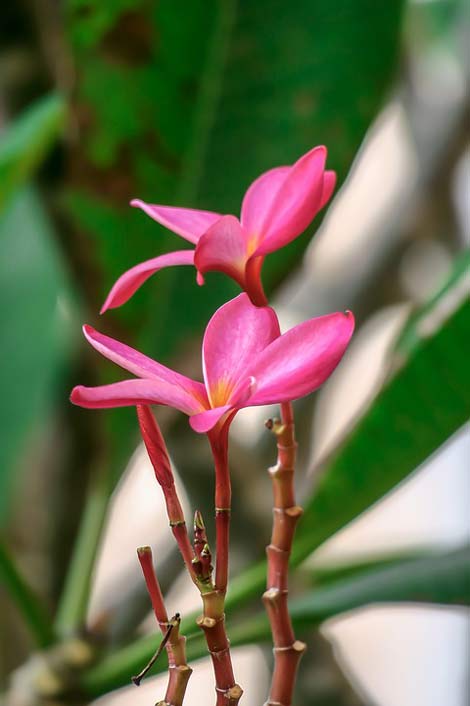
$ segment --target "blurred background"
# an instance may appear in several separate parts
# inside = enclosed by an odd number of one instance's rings
[[[245,189],[263,170],[294,161],[315,144],[325,144],[340,181],[331,203],[305,234],[265,262],[264,282],[285,329],[308,317],[346,308],[354,310],[358,331],[340,368],[320,392],[297,405],[299,448],[298,496],[306,508],[294,554],[293,601],[299,636],[310,644],[300,670],[297,706],[466,706],[469,692],[470,484],[468,331],[470,153],[468,149],[468,91],[470,7],[464,0],[304,0],[239,0],[18,0],[3,7],[0,29],[0,685],[4,706],[57,706],[70,703],[151,704],[162,694],[164,676],[152,679],[137,692],[113,690],[129,681],[132,644],[144,645],[155,633],[134,549],[152,543],[170,608],[187,614],[199,604],[184,576],[168,530],[159,492],[140,444],[133,409],[89,413],[68,404],[70,388],[119,380],[122,373],[87,348],[79,330],[85,321],[192,377],[200,377],[200,335],[216,307],[238,292],[236,285],[215,272],[198,288],[191,267],[163,271],[147,283],[125,307],[97,317],[112,282],[131,265],[180,246],[177,237],[127,205],[132,198],[238,214]],[[268,468],[276,452],[262,421],[274,411],[254,408],[238,414],[231,443],[234,495],[232,612],[249,627],[232,631],[236,664],[246,706],[261,704],[267,691],[271,658],[268,636],[257,625],[262,582],[247,566],[262,559],[271,524]],[[186,418],[166,408],[157,411],[179,479],[188,519],[197,506],[210,518],[213,476],[206,441],[189,430]],[[210,673],[206,661],[196,665],[187,698],[191,705],[211,702]]]

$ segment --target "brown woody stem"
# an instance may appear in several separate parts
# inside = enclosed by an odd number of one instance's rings
[[[212,659],[216,685],[216,706],[237,706],[243,693],[242,689],[235,681],[230,652],[230,646],[225,627],[225,598],[228,580],[230,515],[231,511],[231,486],[228,462],[228,435],[229,421],[215,433],[208,433],[215,464],[215,515],[216,537],[216,562],[215,581],[201,585],[201,594],[203,602],[203,614],[198,620],[198,624],[204,632],[209,651]]]
[[[274,667],[269,698],[264,706],[291,706],[299,661],[306,648],[305,644],[295,639],[288,607],[288,575],[289,561],[296,525],[302,513],[302,508],[295,504],[294,472],[295,468],[296,448],[293,413],[291,403],[284,403],[281,407],[282,420],[269,420],[267,425],[277,437],[278,458],[275,466],[269,469],[273,490],[273,523],[271,541],[266,550],[268,562],[267,591],[262,596],[270,622],[274,647]]]
[[[158,702],[157,706],[182,706],[188,681],[192,672],[186,661],[185,637],[179,633],[180,617],[177,613],[169,622],[160,586],[153,565],[151,548],[146,546],[137,550],[138,555],[155,615],[164,638],[165,646],[168,656],[169,668],[169,678],[165,697],[163,701]],[[132,680],[138,685],[140,681],[139,677]]]

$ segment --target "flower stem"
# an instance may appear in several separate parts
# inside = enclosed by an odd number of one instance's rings
[[[151,548],[146,546],[138,549],[138,555],[156,618],[162,633],[167,642],[165,646],[168,654],[169,670],[169,679],[164,700],[159,702],[156,706],[182,706],[188,682],[192,672],[186,661],[185,637],[179,633],[180,619],[179,614],[175,615],[169,622],[160,586],[153,565]]]
[[[261,271],[264,260],[264,256],[257,256],[249,259],[246,267],[244,288],[254,306],[263,307],[268,306],[268,301],[264,291],[261,279]]]
[[[204,610],[202,617],[198,620],[198,624],[204,632],[209,651],[212,659],[216,683],[216,706],[237,706],[243,693],[241,687],[235,682],[230,651],[230,643],[227,636],[225,624],[225,598],[227,589],[229,560],[229,542],[231,503],[231,484],[228,463],[228,432],[231,421],[227,421],[216,433],[208,433],[215,464],[215,514],[216,536],[216,560],[215,583],[210,591],[201,592]]]
[[[275,466],[269,469],[273,488],[273,524],[271,541],[267,548],[268,569],[267,586],[263,598],[270,623],[274,646],[274,667],[269,698],[264,706],[291,706],[298,665],[306,646],[303,642],[296,641],[288,607],[288,573],[289,561],[296,525],[302,513],[302,508],[295,504],[294,472],[295,468],[296,447],[293,414],[291,403],[286,403],[281,406],[282,421],[271,419],[268,425],[277,438],[278,458]]]
[[[195,581],[195,575],[193,565],[194,552],[190,542],[181,504],[179,500],[174,481],[174,477],[165,443],[159,427],[149,406],[137,405],[136,410],[141,432],[149,457],[154,468],[156,478],[163,491],[170,526],[187,569],[192,580]]]
[[[39,599],[20,572],[13,558],[5,546],[0,542],[0,575],[4,584],[29,628],[30,632],[39,648],[46,648],[55,642],[55,637],[47,611]]]

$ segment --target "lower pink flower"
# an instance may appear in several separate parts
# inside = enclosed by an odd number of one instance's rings
[[[350,312],[327,315],[308,320],[281,335],[277,316],[271,307],[255,307],[244,292],[217,310],[206,328],[202,347],[203,383],[195,381],[164,366],[122,343],[100,333],[86,325],[83,330],[88,342],[100,353],[137,377],[108,385],[93,387],[76,386],[71,393],[71,402],[81,406],[91,408],[105,408],[144,404],[169,405],[187,414],[193,429],[205,434],[220,426],[240,408],[292,401],[315,391],[328,377],[340,362],[354,330],[354,317]]]

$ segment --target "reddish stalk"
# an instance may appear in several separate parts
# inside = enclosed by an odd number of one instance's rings
[[[227,447],[229,422],[209,437],[214,457],[216,473],[215,510],[217,558],[215,584],[212,578],[211,554],[201,513],[197,511],[194,520],[194,550],[189,540],[182,510],[177,494],[166,447],[159,428],[149,407],[145,406],[137,406],[137,414],[142,435],[158,481],[164,494],[169,520],[179,548],[192,579],[198,588],[203,602],[203,615],[196,621],[204,632],[208,648],[213,664],[217,692],[216,706],[237,706],[243,692],[235,681],[232,666],[228,639],[226,634],[224,607],[228,576],[229,550],[229,530],[231,503],[231,486],[228,466]]]
[[[209,440],[211,445],[215,467],[215,512],[216,534],[216,568],[215,583],[216,589],[225,596],[228,580],[230,526],[231,512],[231,482],[228,464],[228,436],[229,422],[226,422],[218,433],[209,434]]]
[[[244,287],[243,287],[254,305],[260,307],[268,306],[268,302],[262,285],[261,276],[261,271],[264,260],[264,256],[257,256],[259,257],[250,258],[247,264],[246,269]]]
[[[177,493],[167,450],[163,437],[152,413],[150,407],[138,405],[136,409],[141,433],[150,459],[154,469],[156,478],[163,491],[170,526],[189,574],[193,581],[195,581],[195,575],[193,566],[194,552],[190,542],[181,505]]]
[[[288,607],[288,575],[289,561],[296,525],[302,513],[302,508],[295,504],[294,472],[295,468],[296,447],[293,412],[290,402],[281,405],[282,420],[269,420],[267,427],[273,431],[277,439],[278,457],[276,465],[269,469],[273,488],[273,524],[271,541],[266,550],[268,562],[267,591],[262,596],[270,622],[274,647],[274,667],[269,698],[264,706],[291,706],[299,661],[306,648],[305,642],[296,641]]]
[[[169,679],[164,700],[158,702],[157,706],[182,706],[187,686],[192,670],[187,664],[185,647],[186,639],[179,632],[180,619],[178,614],[169,622],[160,586],[153,565],[151,548],[147,546],[137,549],[138,555],[155,615],[163,636],[167,639],[165,647],[168,655],[169,671]]]

